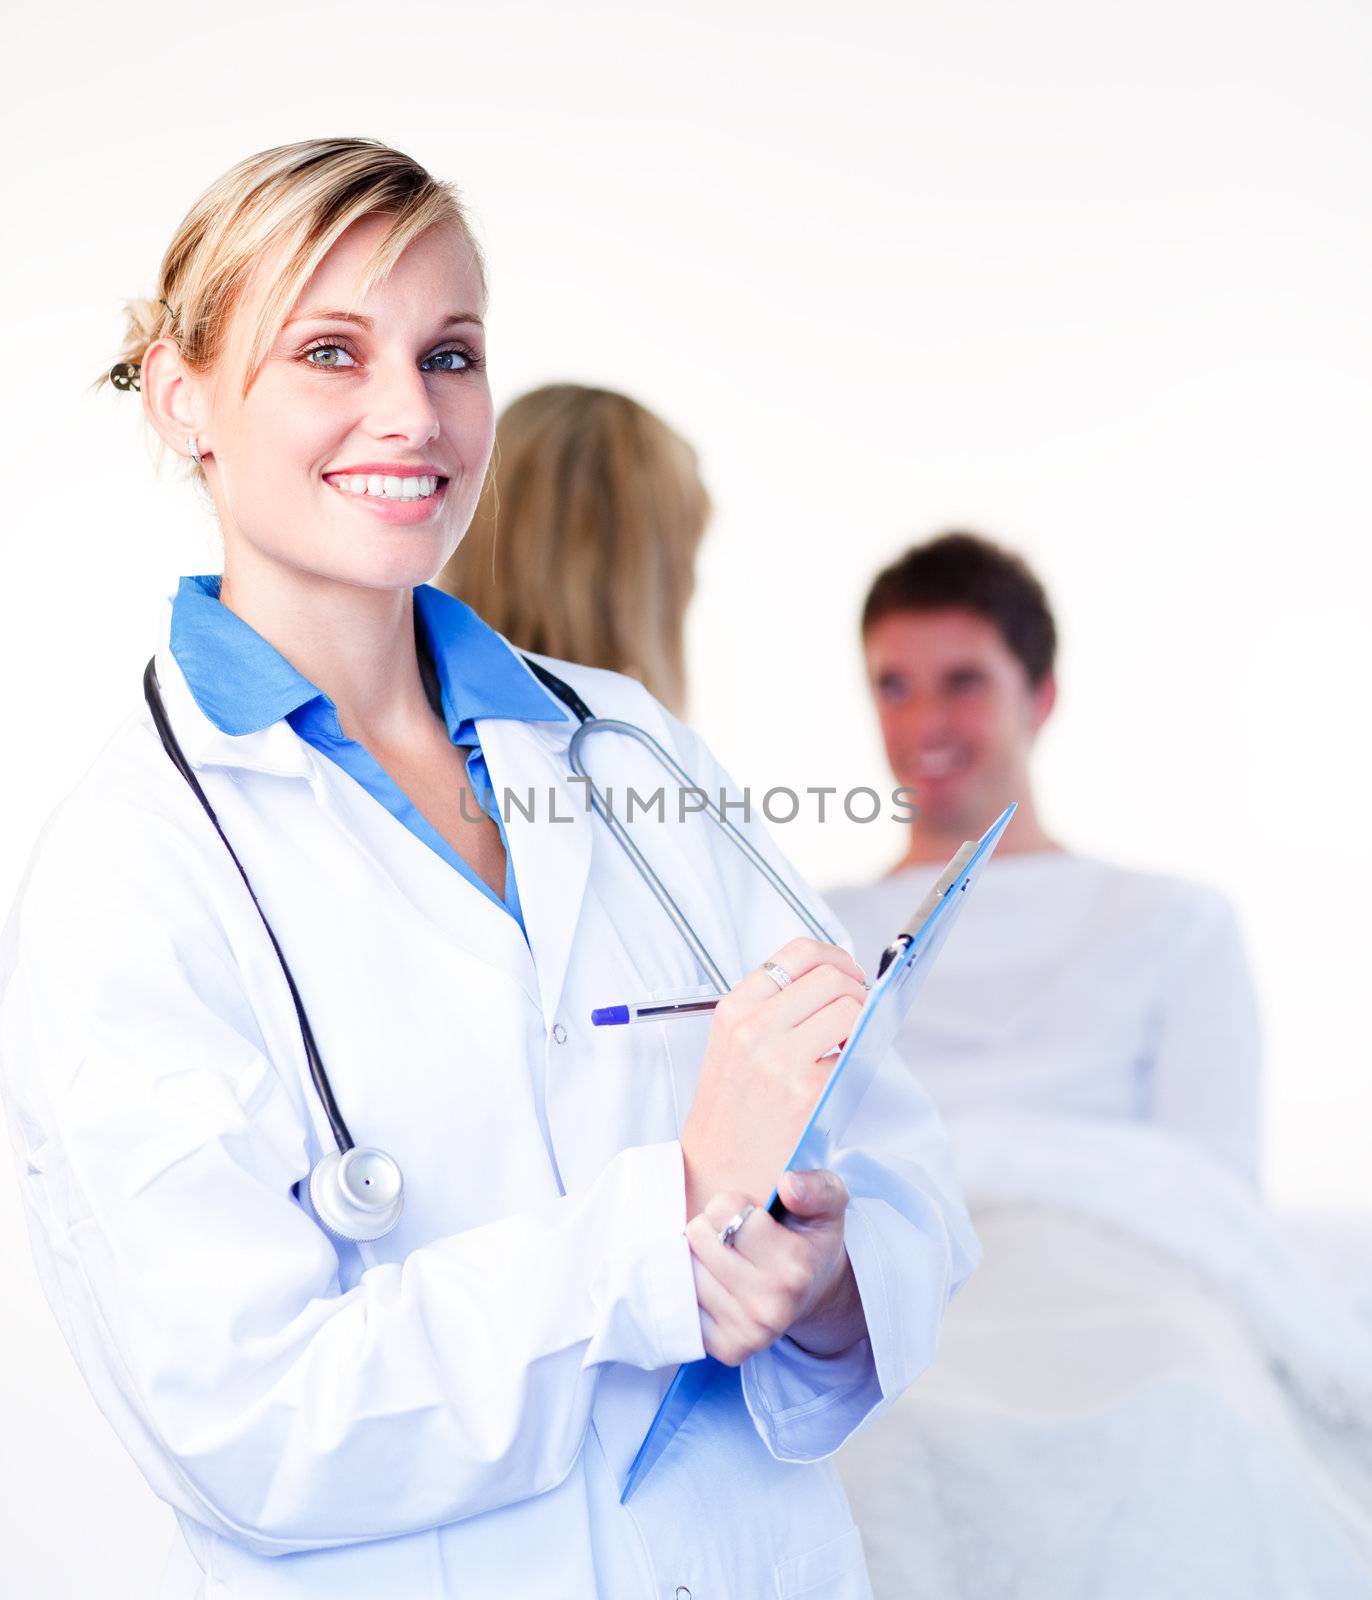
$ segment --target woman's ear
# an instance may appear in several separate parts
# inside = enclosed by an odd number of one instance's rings
[[[202,432],[203,387],[187,369],[177,346],[169,339],[157,339],[145,351],[141,365],[141,389],[145,413],[161,438],[178,455],[188,459],[191,453],[188,441],[194,439],[202,456],[208,454],[211,447]]]

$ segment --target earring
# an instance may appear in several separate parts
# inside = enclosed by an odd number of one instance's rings
[[[190,458],[195,465],[200,466],[204,463],[198,447],[196,436],[192,435],[187,437],[187,445]]]

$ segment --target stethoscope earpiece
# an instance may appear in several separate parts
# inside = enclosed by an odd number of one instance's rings
[[[311,1171],[308,1188],[310,1203],[319,1222],[328,1232],[343,1241],[358,1243],[379,1239],[394,1229],[402,1214],[404,1203],[403,1173],[395,1159],[377,1148],[355,1146],[344,1152],[328,1151]]]

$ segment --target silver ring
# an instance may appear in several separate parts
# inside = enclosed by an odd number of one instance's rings
[[[791,985],[793,980],[783,967],[774,961],[768,960],[763,963],[763,970],[774,982],[780,991]]]
[[[754,1210],[754,1206],[750,1204],[745,1206],[743,1210],[735,1214],[718,1234],[719,1243],[726,1247],[732,1247],[736,1236]]]

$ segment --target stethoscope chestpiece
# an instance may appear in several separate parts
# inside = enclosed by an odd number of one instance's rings
[[[332,1151],[325,1154],[312,1170],[308,1186],[310,1203],[320,1224],[337,1239],[354,1243],[369,1242],[383,1237],[397,1225],[404,1207],[403,1177],[397,1161],[377,1148],[355,1146],[344,1152]]]

